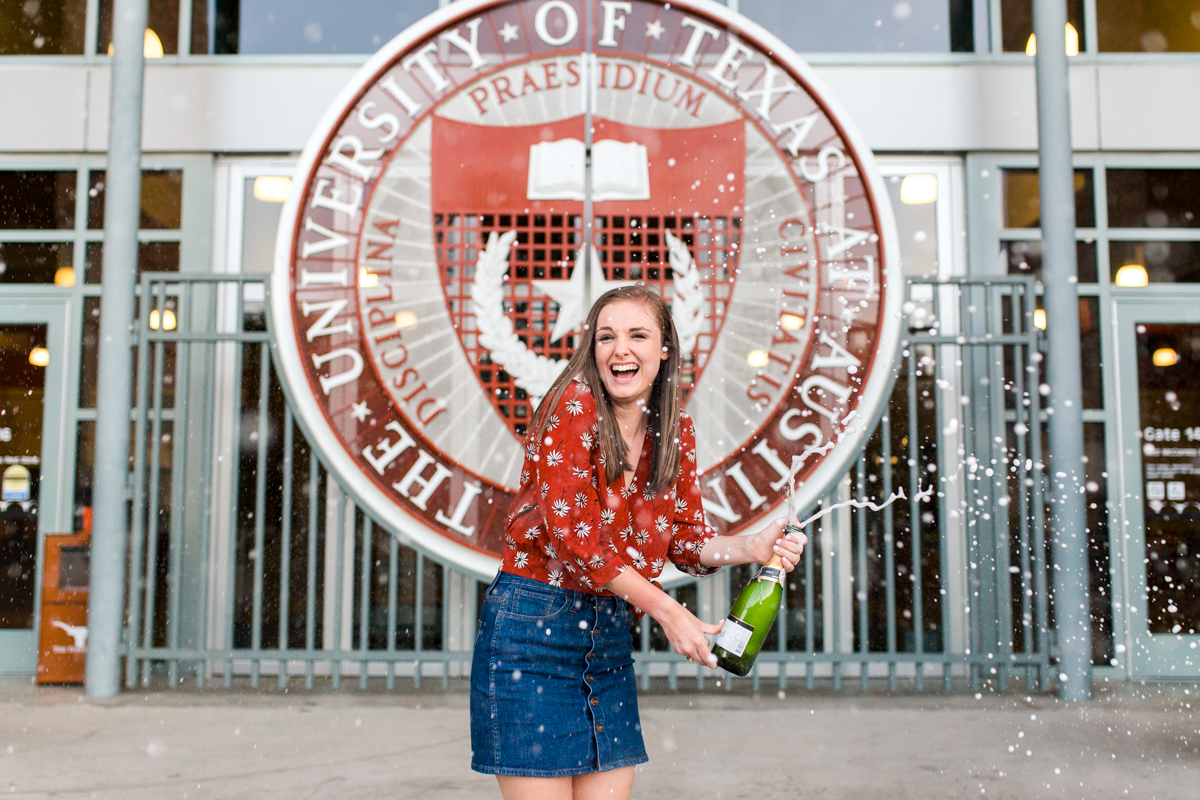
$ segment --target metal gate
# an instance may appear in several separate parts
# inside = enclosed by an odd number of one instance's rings
[[[124,639],[127,685],[258,685],[269,674],[280,687],[355,678],[360,688],[467,677],[481,582],[422,554],[394,531],[356,506],[295,423],[272,365],[265,276],[189,276],[159,273],[142,276],[137,343],[128,610]],[[1001,689],[1014,673],[1031,689],[1049,687],[1050,638],[1043,489],[1039,332],[1035,325],[1036,285],[1030,277],[944,282],[909,280],[904,309],[907,327],[889,405],[858,459],[821,503],[827,506],[853,499],[880,502],[902,488],[908,498],[877,512],[840,507],[807,530],[812,545],[788,581],[784,608],[750,678],[716,678],[726,690],[738,682],[842,686],[852,678],[866,691],[874,680],[924,691],[927,677],[939,678],[944,692],[994,679]],[[648,618],[634,628],[638,674],[645,687],[703,689],[714,680],[670,651],[662,631]],[[670,587],[671,593],[710,620],[721,617],[751,568],[740,567]],[[931,484],[936,492],[926,503],[914,498]]]

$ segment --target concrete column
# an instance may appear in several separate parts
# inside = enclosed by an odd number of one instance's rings
[[[1037,41],[1036,67],[1043,280],[1048,343],[1047,381],[1051,390],[1047,404],[1049,416],[1049,468],[1047,496],[1051,503],[1053,591],[1059,661],[1059,694],[1063,699],[1086,700],[1091,698],[1091,635],[1089,605],[1088,535],[1086,521],[1080,347],[1075,236],[1075,196],[1073,172],[1067,56],[1065,50],[1066,5],[1064,0],[1033,0],[1034,28]]]
[[[110,118],[105,198],[104,243],[94,471],[94,519],[91,549],[89,631],[85,692],[88,697],[112,697],[120,692],[120,639],[124,621],[128,485],[132,391],[132,327],[134,318],[140,208],[140,172],[144,47],[148,0],[116,0],[113,15],[113,49]]]

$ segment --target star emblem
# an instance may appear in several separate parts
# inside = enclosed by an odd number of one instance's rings
[[[504,42],[511,42],[518,38],[518,27],[514,25],[510,22],[506,22],[500,29],[499,33]]]
[[[353,404],[352,407],[351,416],[359,422],[364,422],[367,417],[372,415],[372,413],[368,408],[366,401],[364,400]]]
[[[647,23],[646,36],[658,40],[664,34],[664,26],[656,19],[649,23]]]
[[[583,303],[583,286],[584,270],[580,268],[575,269],[570,279],[566,281],[533,280],[538,290],[551,297],[558,303],[559,309],[550,339],[551,343],[556,342],[566,335],[580,328],[590,307],[590,302],[609,290],[630,284],[630,281],[611,281],[606,279],[594,249],[592,249],[589,261],[591,269],[591,297],[586,309]],[[583,258],[582,247],[576,258],[576,264],[582,263]]]

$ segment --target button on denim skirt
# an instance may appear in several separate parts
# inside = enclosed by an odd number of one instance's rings
[[[638,713],[628,605],[622,600],[561,589],[527,578],[501,572],[488,591],[480,616],[471,674],[471,716],[472,770],[489,774],[536,777],[557,777],[603,771],[647,762]]]

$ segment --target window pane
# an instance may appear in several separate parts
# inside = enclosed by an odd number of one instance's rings
[[[1096,0],[1097,28],[1099,51],[1106,52],[1200,52],[1200,9],[1193,0]]]
[[[140,229],[179,229],[181,224],[183,170],[164,170],[158,171],[144,170],[142,174]],[[102,230],[104,221],[105,183],[105,170],[96,170],[89,174],[88,228]]]
[[[1032,0],[1000,0],[1001,10],[1002,48],[1004,52],[1026,52],[1033,32]],[[1083,0],[1067,0],[1068,22],[1077,33],[1080,50],[1085,40],[1083,22]]]
[[[141,193],[141,218],[138,226],[143,229],[179,229],[181,224],[182,188],[183,177],[181,169],[166,171],[143,171]]]
[[[1102,372],[1099,298],[1093,296],[1078,297],[1082,391],[1083,407],[1090,409],[1103,409],[1103,381]],[[1038,312],[1035,316],[1035,325],[1044,329],[1047,324],[1042,298],[1039,296],[1037,303]],[[1039,369],[1039,383],[1046,383],[1046,361],[1042,360]]]
[[[83,530],[85,510],[93,506],[92,488],[94,472],[95,436],[95,421],[81,421],[77,426],[74,511],[74,530]]]
[[[0,0],[0,55],[61,55],[82,54],[84,50],[84,36],[87,0]]]
[[[6,171],[0,171],[0,229],[70,229],[74,227],[75,213],[76,175],[74,171]]]
[[[145,54],[147,58],[160,57],[157,49],[161,48],[161,55],[175,55],[178,51],[178,20],[179,4],[178,0],[149,0],[147,27],[149,34]],[[98,54],[111,54],[113,0],[101,0],[99,4],[97,50]],[[205,0],[194,0],[199,5],[206,5]]]
[[[1092,651],[1093,665],[1113,665],[1114,649],[1112,622],[1112,602],[1107,504],[1107,475],[1105,441],[1105,427],[1103,423],[1084,423],[1085,452],[1087,459],[1085,468],[1090,587],[1090,615],[1092,622]]]
[[[78,404],[80,408],[94,408],[96,404],[96,395],[100,316],[100,297],[85,297],[83,306],[79,392]],[[89,454],[88,470],[91,463]],[[90,505],[90,492],[87,500]]]
[[[193,54],[206,54],[210,53],[209,45],[210,39],[207,21],[208,17],[208,2],[192,2],[191,38],[189,52]]]
[[[1040,211],[1039,178],[1037,169],[1005,169],[1003,173],[1003,228],[1040,228]],[[1092,169],[1075,169],[1074,176],[1076,215],[1076,227],[1090,228],[1095,226],[1095,211]]]
[[[1195,378],[1200,370],[1200,326],[1177,324],[1142,324],[1136,325],[1138,406],[1144,476],[1143,507],[1145,523],[1145,579],[1148,592],[1146,614],[1151,634],[1195,634],[1200,631],[1200,527],[1196,522],[1194,504],[1200,497],[1200,478],[1195,471],[1196,420],[1200,418],[1200,395]]]
[[[1200,227],[1200,170],[1190,169],[1108,169],[1106,178],[1109,222],[1110,227]]]
[[[99,335],[101,317],[101,297],[84,297],[82,325],[79,393],[78,404],[79,408],[92,408],[96,406],[98,373]],[[176,345],[168,341],[163,347],[163,379],[162,402],[164,408],[174,407],[174,379],[176,367]],[[137,371],[138,354],[135,347],[133,355],[132,371],[133,381],[132,388],[134,399],[138,398]],[[165,308],[177,314],[179,310],[176,299],[168,296],[165,302]],[[141,324],[140,299],[134,306],[134,318]],[[155,370],[156,359],[150,360],[150,369]]]
[[[36,359],[35,352],[58,359],[60,353],[47,354],[47,331],[45,325],[0,325],[0,432],[0,474],[3,478],[5,511],[0,516],[0,629],[32,629],[35,604],[38,540],[40,473],[42,450],[43,410],[47,360]]]
[[[138,278],[145,272],[165,272],[178,271],[180,256],[180,242],[138,242]],[[90,284],[98,284],[102,282],[103,259],[103,243],[93,242],[87,244],[85,262],[85,283]]]
[[[255,186],[259,178],[247,178],[244,187],[242,260],[241,271],[249,273],[270,273],[273,267],[276,233],[283,203],[273,199],[263,200],[256,197]]]
[[[1005,266],[1007,274],[1034,274],[1038,281],[1042,280],[1042,244],[1040,240],[1001,242],[1002,262]],[[1097,258],[1095,241],[1076,241],[1077,275],[1080,283],[1096,283],[1098,279]]]
[[[72,267],[73,255],[73,243],[9,243],[0,244],[0,283],[57,283],[67,286],[73,285],[75,281]],[[69,280],[66,272],[59,274],[59,269],[70,270]]]
[[[1134,287],[1151,283],[1200,283],[1200,242],[1174,242],[1152,241],[1138,242],[1116,241],[1110,243],[1110,264],[1111,278],[1117,286]]]
[[[900,257],[902,272],[907,276],[921,277],[936,276],[938,272],[937,231],[937,205],[938,187],[936,175],[931,174],[889,175],[886,181],[895,216],[900,242]]]
[[[178,271],[180,256],[180,242],[140,242],[138,249],[138,267],[139,277],[144,272],[169,272]]]
[[[84,270],[86,284],[97,284],[101,283],[102,268],[103,246],[103,242],[87,242],[85,249],[85,263]]]
[[[343,0],[337,4],[315,0],[216,0],[212,3],[193,3],[192,53],[241,54],[317,53],[370,53],[412,24],[438,8],[438,0],[410,0],[400,3],[383,0]]]
[[[1099,298],[1092,295],[1078,298],[1080,325],[1082,390],[1082,397],[1084,408],[1093,409],[1103,408],[1103,392]]]
[[[801,52],[930,52],[973,51],[972,3],[967,0],[910,0],[906,2],[891,0],[860,0],[849,13],[844,5],[823,0],[740,0],[739,11],[779,36],[794,49]]]
[[[87,225],[89,229],[102,229],[104,221],[105,181],[105,171],[100,170],[89,172],[88,205],[88,221]]]

